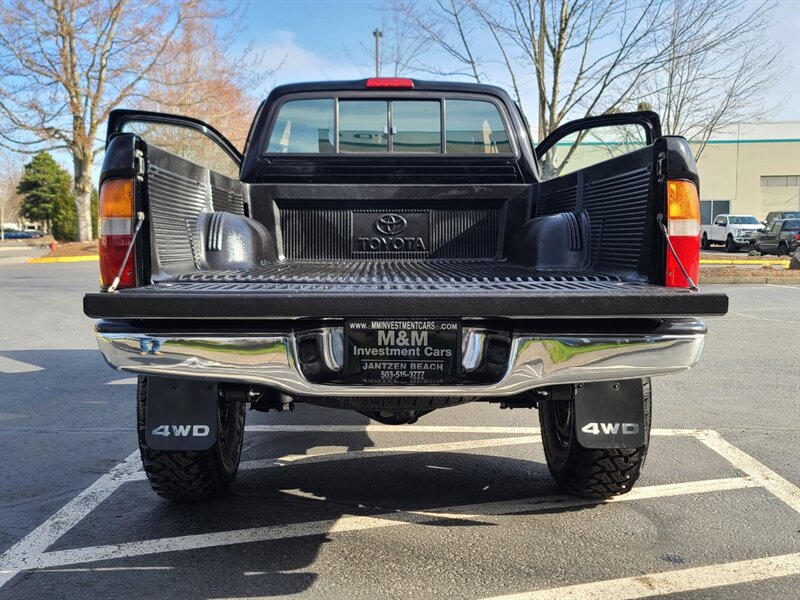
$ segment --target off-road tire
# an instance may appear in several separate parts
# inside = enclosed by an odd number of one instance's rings
[[[726,252],[730,253],[734,253],[738,252],[738,247],[734,241],[731,235],[728,235],[725,244],[725,248]]]
[[[777,255],[780,256],[788,256],[789,252],[787,245],[784,243],[780,243],[777,248]]]
[[[708,238],[706,233],[703,233],[701,241],[701,249],[706,250],[710,249],[711,245]]]
[[[225,400],[219,403],[216,444],[207,451],[162,451],[148,447],[145,435],[145,412],[147,401],[147,377],[139,376],[137,388],[137,417],[139,444],[143,467],[153,490],[161,497],[177,501],[196,501],[214,498],[225,492],[235,479],[238,469],[244,435],[245,403]]]
[[[645,442],[643,446],[633,449],[588,449],[579,445],[575,431],[574,414],[574,401],[545,401],[540,403],[539,415],[545,455],[550,472],[564,490],[573,495],[600,500],[629,492],[638,479],[647,454],[650,434],[651,410],[651,392],[650,379],[642,379],[645,415]],[[564,409],[568,410],[571,423],[559,432],[556,419],[561,417]],[[566,428],[570,434],[563,435]],[[562,424],[566,424],[562,417]]]

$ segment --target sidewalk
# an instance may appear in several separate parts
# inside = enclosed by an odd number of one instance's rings
[[[41,256],[48,252],[48,247],[38,248],[34,246],[23,245],[16,247],[4,247],[0,248],[0,267],[4,266],[13,265],[24,264]]]

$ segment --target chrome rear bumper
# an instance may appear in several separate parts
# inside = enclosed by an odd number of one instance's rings
[[[490,384],[397,386],[338,385],[314,383],[305,378],[298,364],[296,338],[292,333],[268,335],[234,335],[114,333],[97,331],[98,345],[106,361],[115,369],[133,373],[251,384],[273,387],[291,395],[320,396],[506,396],[549,385],[632,379],[662,375],[688,370],[696,364],[703,351],[704,333],[674,334],[600,335],[516,335],[513,339],[508,367],[498,382]],[[320,338],[327,345],[324,359],[334,365],[341,360],[340,328],[320,329]],[[464,328],[463,366],[468,372],[475,363],[475,354],[469,342],[482,334],[479,329]]]

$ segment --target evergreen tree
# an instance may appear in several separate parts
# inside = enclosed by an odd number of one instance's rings
[[[91,213],[92,235],[93,240],[98,240],[98,215],[99,195],[97,189],[93,188],[92,192],[91,203]]]
[[[52,235],[57,240],[67,242],[77,241],[77,214],[75,202],[70,183],[64,188],[64,192],[56,201],[52,215]]]
[[[38,153],[25,167],[17,189],[22,198],[20,214],[30,220],[45,223],[55,238],[64,241],[73,241],[76,237],[77,219],[74,199],[71,192],[72,182],[68,172],[61,168],[49,153],[43,151]]]

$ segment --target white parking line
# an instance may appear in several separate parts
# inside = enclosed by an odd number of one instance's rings
[[[117,379],[106,382],[106,385],[136,385],[138,381],[137,377],[130,377],[128,378]]]
[[[308,425],[251,425],[246,427],[246,431],[264,433],[280,432],[355,433],[385,432],[402,433],[477,433],[500,434],[539,434],[540,428],[536,427],[514,427],[450,426],[412,425],[389,425],[377,424],[359,425],[322,425],[310,424]]]
[[[359,451],[351,451],[343,450],[317,454],[287,455],[278,458],[248,461],[243,462],[240,467],[244,470],[266,468],[300,462],[304,464],[357,459],[370,455],[388,456],[412,453],[457,452],[466,450],[538,443],[541,437],[534,435],[530,436],[507,438],[499,438],[407,446],[383,448],[379,447],[368,447]]]
[[[540,434],[540,427],[467,426],[396,425],[371,424],[362,426],[344,425],[310,425],[251,425],[246,427],[246,431],[258,433],[288,432],[353,433],[387,432],[398,433],[474,433],[497,434]],[[652,429],[651,436],[694,436],[705,430],[693,429],[680,429],[669,428],[665,429]]]
[[[4,356],[0,356],[0,372],[10,374],[34,372],[44,370],[44,368],[39,366],[9,358]]]
[[[144,479],[138,452],[134,452],[7,551],[0,558],[0,588],[20,571],[48,569],[89,562],[219,546],[403,525],[419,525],[443,519],[473,520],[486,522],[497,516],[592,505],[595,501],[563,496],[495,502],[439,508],[428,511],[395,512],[371,516],[345,516],[336,520],[310,522],[186,536],[48,552],[48,548],[85,517],[124,483]],[[320,462],[361,458],[368,455],[389,455],[413,452],[445,452],[533,443],[539,436],[539,427],[408,426],[265,425],[247,427],[250,432],[357,432],[518,434],[519,437],[494,438],[385,448],[373,447],[351,452],[339,451],[305,455],[291,455],[275,459],[248,461],[242,464],[243,470],[310,462]],[[686,436],[696,438],[747,476],[736,478],[639,487],[624,495],[611,498],[611,503],[759,487],[763,487],[793,509],[800,511],[800,489],[726,441],[715,431],[687,429],[657,429],[650,432],[654,436]],[[698,573],[698,589],[711,579]],[[758,567],[754,566],[747,573],[758,573]],[[758,561],[743,561],[748,564],[759,565]]]
[[[40,553],[25,560],[4,564],[4,568],[34,570],[84,563],[214,547],[356,531],[405,525],[424,524],[445,519],[474,521],[499,525],[492,517],[595,505],[598,501],[570,496],[550,496],[545,497],[436,508],[431,510],[390,512],[372,516],[344,516],[338,519],[260,527],[239,530],[153,539],[134,542]],[[650,486],[636,488],[624,495],[612,498],[614,503],[758,487],[757,483],[747,477]]]
[[[787,289],[800,290],[800,287],[795,287],[790,285],[776,284],[765,284],[765,285],[773,287],[782,288]]]
[[[139,452],[135,451],[122,462],[118,464],[79,494],[53,515],[21,540],[12,546],[0,556],[0,588],[16,574],[6,569],[9,564],[21,562],[24,566],[28,558],[42,553],[98,506],[141,468]]]
[[[458,452],[475,449],[539,443],[541,438],[537,434],[528,436],[509,438],[492,438],[488,439],[394,447],[370,447],[357,451],[340,450],[310,454],[303,454],[287,455],[276,458],[252,460],[240,462],[239,470],[243,471],[279,467],[283,467],[289,464],[313,464],[336,461],[346,461],[364,458],[369,455],[383,457],[394,456],[411,453]],[[131,474],[129,481],[146,480],[146,474],[142,471]]]
[[[800,324],[800,321],[791,320],[783,318],[782,319],[778,319],[763,317],[756,316],[738,312],[730,311],[729,312],[730,315],[735,315],[746,319],[760,321],[768,322],[779,323],[785,326],[793,324]]]
[[[700,441],[745,474],[751,478],[797,512],[800,512],[800,489],[752,457],[728,442],[717,432],[709,430],[697,435]]]
[[[764,558],[740,561],[622,578],[494,597],[486,600],[627,600],[734,585],[800,574],[800,553],[796,553]]]

